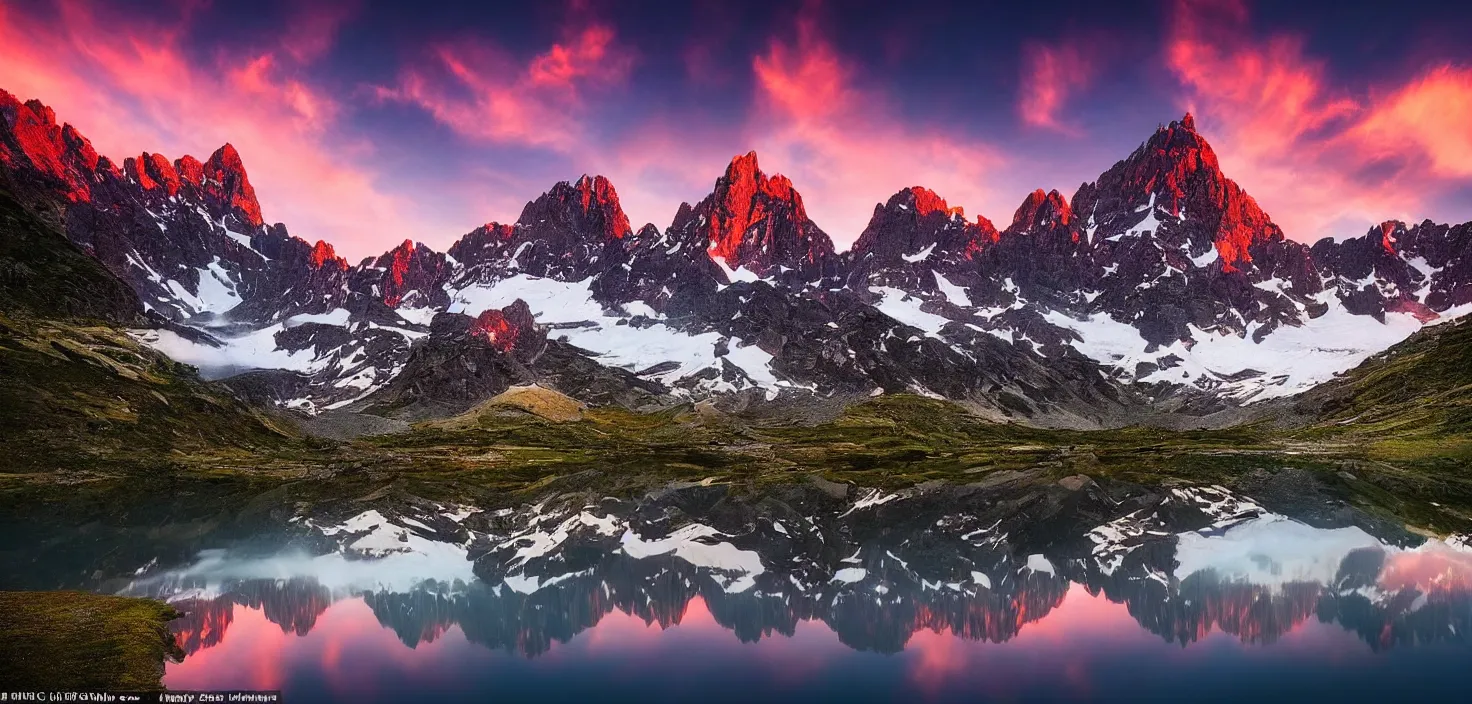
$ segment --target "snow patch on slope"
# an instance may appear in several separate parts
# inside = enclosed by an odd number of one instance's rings
[[[486,309],[503,307],[518,298],[526,302],[539,324],[558,326],[550,334],[595,354],[600,363],[633,371],[643,370],[663,362],[676,362],[674,369],[646,377],[669,386],[704,369],[721,367],[721,358],[715,354],[723,336],[716,332],[690,334],[673,328],[659,320],[647,327],[624,324],[630,316],[606,310],[592,297],[591,279],[578,282],[564,282],[522,274],[488,284],[478,283],[452,292],[452,302],[447,311],[474,315]],[[755,386],[770,389],[785,385],[771,371],[772,356],[754,345],[744,345],[738,340],[731,340],[724,359],[742,370]],[[630,306],[631,314],[653,314],[652,309]]]
[[[1219,391],[1236,399],[1256,401],[1292,395],[1327,381],[1414,333],[1422,325],[1407,313],[1387,313],[1383,324],[1369,317],[1350,314],[1329,291],[1324,293],[1330,308],[1323,316],[1306,320],[1302,326],[1281,326],[1258,343],[1251,338],[1257,324],[1251,325],[1245,335],[1221,334],[1190,327],[1195,343],[1189,349],[1181,342],[1146,353],[1147,344],[1134,327],[1114,320],[1106,314],[1096,314],[1082,321],[1053,310],[1043,315],[1049,323],[1078,332],[1082,340],[1071,343],[1079,352],[1101,363],[1118,368],[1132,375],[1138,362],[1160,363],[1163,358],[1173,355],[1182,360],[1178,365],[1149,373],[1136,381],[1184,383],[1219,387]],[[1237,381],[1224,381],[1228,377],[1248,370],[1260,371],[1262,375]]]
[[[922,330],[934,337],[950,321],[942,316],[920,310],[923,300],[900,289],[891,287],[871,287],[869,291],[881,297],[875,307],[885,314],[900,322]]]

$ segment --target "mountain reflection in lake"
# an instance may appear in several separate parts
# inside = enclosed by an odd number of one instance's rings
[[[433,692],[453,700],[748,701],[823,700],[1223,700],[1446,698],[1462,690],[1472,628],[1472,555],[1461,542],[1377,538],[1358,526],[1312,528],[1215,487],[1167,491],[1097,517],[1084,502],[1058,511],[956,511],[959,502],[915,493],[870,493],[822,508],[796,499],[739,503],[697,489],[637,502],[568,500],[491,513],[427,503],[294,522],[292,543],[277,551],[210,550],[178,568],[144,570],[122,591],[167,599],[186,613],[174,626],[187,658],[168,667],[164,683],[172,688],[283,688],[293,700],[399,701]]]

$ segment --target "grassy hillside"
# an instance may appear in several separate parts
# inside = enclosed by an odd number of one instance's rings
[[[86,323],[0,316],[0,435],[6,438],[6,462],[0,472],[81,471],[107,464],[150,466],[166,463],[184,453],[251,452],[278,445],[293,433],[290,427],[199,380],[190,368],[149,349],[112,327]]]
[[[899,487],[937,479],[968,484],[993,474],[1025,472],[1039,482],[1084,473],[1151,482],[1167,479],[1217,480],[1248,470],[1277,447],[1257,429],[1191,432],[1139,429],[1105,432],[1048,430],[990,422],[953,403],[908,395],[886,395],[851,406],[833,421],[814,426],[768,426],[698,404],[646,415],[613,408],[588,408],[579,420],[556,422],[528,413],[481,407],[453,419],[422,423],[408,433],[366,439],[337,449],[364,476],[395,477],[431,495],[466,487],[487,497],[538,489],[569,476],[582,476],[608,490],[637,490],[673,480],[708,481],[752,487],[816,476],[868,486]],[[1303,464],[1314,458],[1299,455],[1286,461]]]
[[[1377,459],[1456,462],[1459,466],[1472,460],[1472,321],[1465,318],[1422,329],[1403,342],[1375,356],[1339,378],[1307,392],[1294,400],[1288,425],[1296,427],[1291,434],[1302,439],[1352,443]]]
[[[231,453],[250,452],[281,443],[293,430],[198,379],[193,370],[139,344],[124,333],[121,327],[142,323],[141,307],[129,287],[66,239],[54,225],[21,205],[10,192],[0,187],[0,436],[5,438],[6,456],[0,474],[59,471],[82,472],[105,465],[160,466],[187,452]]]

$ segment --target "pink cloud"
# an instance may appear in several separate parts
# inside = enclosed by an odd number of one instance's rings
[[[147,150],[177,157],[187,153],[203,158],[227,141],[238,147],[269,222],[286,221],[294,234],[309,239],[326,239],[355,256],[370,254],[399,233],[413,231],[434,218],[411,212],[407,199],[377,187],[378,175],[365,164],[372,147],[346,140],[336,126],[343,106],[299,77],[304,67],[297,58],[323,52],[337,21],[312,24],[330,36],[309,36],[300,31],[288,35],[292,44],[244,54],[220,53],[204,63],[186,55],[180,45],[188,30],[188,12],[171,24],[148,23],[131,16],[109,13],[101,6],[75,0],[59,1],[59,21],[52,23],[9,7],[0,7],[0,84],[22,99],[36,98],[53,107],[60,119],[72,122],[114,161]]]
[[[1018,107],[1019,114],[1025,124],[1072,135],[1081,133],[1077,127],[1062,120],[1059,115],[1071,95],[1087,86],[1093,75],[1091,64],[1077,43],[1069,43],[1059,46],[1032,44],[1025,49]]]
[[[748,141],[758,152],[763,171],[785,173],[802,193],[810,216],[833,237],[841,249],[851,243],[866,225],[874,205],[906,187],[920,185],[931,188],[954,205],[965,205],[969,212],[1002,212],[1007,208],[986,184],[1005,158],[990,145],[906,122],[885,93],[858,84],[854,70],[819,31],[812,17],[799,17],[794,40],[772,39],[766,52],[753,60],[758,100],[745,131]]]
[[[597,25],[570,32],[565,40],[523,65],[484,42],[440,47],[435,65],[407,70],[396,87],[378,89],[381,97],[416,104],[464,138],[544,148],[575,160],[577,169],[610,177],[632,222],[668,225],[680,202],[703,198],[733,156],[755,148],[765,171],[787,174],[803,194],[810,214],[843,248],[861,232],[875,205],[907,186],[926,185],[953,202],[996,212],[1011,210],[984,185],[1003,157],[989,145],[953,137],[939,130],[907,125],[886,93],[859,85],[853,68],[818,31],[815,21],[806,14],[798,20],[793,40],[774,39],[751,63],[757,100],[737,125],[692,111],[677,116],[651,109],[638,126],[608,143],[588,137],[599,106],[612,95],[596,89],[621,84],[631,71],[632,58],[616,49],[613,32]],[[709,49],[697,43],[686,50],[687,69],[701,74]]]
[[[1369,155],[1389,156],[1406,151],[1418,151],[1435,175],[1447,178],[1472,178],[1472,68],[1442,65],[1433,68],[1379,101],[1364,119],[1352,130],[1351,135]]]
[[[439,121],[464,136],[496,142],[568,150],[585,140],[584,92],[620,85],[626,78],[633,64],[632,56],[616,46],[613,30],[605,26],[592,25],[568,32],[567,37],[523,66],[493,44],[469,40],[437,46],[429,65],[408,68],[401,74],[398,86],[376,88],[378,97],[418,105]]]
[[[1324,236],[1360,235],[1372,224],[1388,218],[1420,219],[1434,197],[1472,174],[1472,72],[1447,66],[1432,69],[1400,85],[1380,88],[1363,97],[1331,84],[1323,62],[1308,55],[1302,38],[1288,33],[1258,38],[1249,29],[1247,6],[1235,0],[1178,0],[1174,7],[1166,53],[1168,64],[1185,89],[1184,107],[1195,111],[1200,128],[1216,149],[1225,172],[1253,195],[1292,239],[1311,241]]]

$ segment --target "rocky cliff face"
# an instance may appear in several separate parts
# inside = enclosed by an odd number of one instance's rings
[[[837,274],[838,262],[831,239],[807,216],[801,196],[784,175],[768,176],[760,170],[755,152],[733,158],[723,176],[717,180],[712,193],[689,210],[681,208],[670,228],[685,240],[695,233],[703,233],[710,258],[727,270],[744,270],[758,277],[774,277],[782,281],[812,281]]]
[[[1248,326],[1258,338],[1280,325],[1297,325],[1323,310],[1312,297],[1321,289],[1306,247],[1284,239],[1283,233],[1240,187],[1222,174],[1212,148],[1196,131],[1191,115],[1158,130],[1139,150],[1104,173],[1097,182],[1081,186],[1072,202],[1085,238],[1098,253],[1094,260],[1108,270],[1098,288],[1103,293],[1097,306],[1117,320],[1132,322],[1146,341],[1163,346],[1196,339],[1201,333],[1248,334]]]
[[[982,251],[998,242],[999,234],[992,222],[979,215],[974,222],[967,220],[961,208],[948,206],[945,200],[928,189],[917,186],[899,191],[884,204],[877,204],[870,221],[846,255],[847,279],[852,286],[870,285],[891,286],[907,290],[935,290],[934,271],[956,276],[975,271]]]
[[[372,402],[373,395],[440,397],[456,384],[425,350],[476,349],[505,356],[506,308],[519,299],[566,375],[542,362],[512,374],[485,359],[475,365],[500,381],[464,385],[470,395],[486,393],[508,380],[564,378],[566,393],[585,399],[590,378],[619,379],[599,394],[625,401],[645,393],[674,400],[734,394],[766,401],[785,395],[818,400],[906,390],[964,400],[999,416],[1091,426],[1135,417],[1156,398],[1210,398],[1203,407],[1288,395],[1318,383],[1437,319],[1472,309],[1471,225],[1385,223],[1361,238],[1306,246],[1288,239],[1254,200],[1226,176],[1190,116],[1157,129],[1141,147],[1072,195],[1039,189],[1027,196],[1002,231],[980,215],[972,219],[922,185],[903,189],[880,205],[850,251],[838,254],[787,177],[763,173],[753,152],[733,159],[705,199],[681,206],[668,228],[630,226],[613,184],[600,175],[559,183],[526,205],[516,223],[477,227],[442,254],[412,240],[351,266],[327,242],[297,239],[281,224],[267,225],[239,154],[227,143],[204,161],[143,153],[117,166],[43,105],[0,93],[0,166],[20,201],[58,213],[69,238],[132,287],[147,309],[173,323],[144,337],[173,356],[221,376],[255,369],[252,386],[278,402],[307,410]]]

